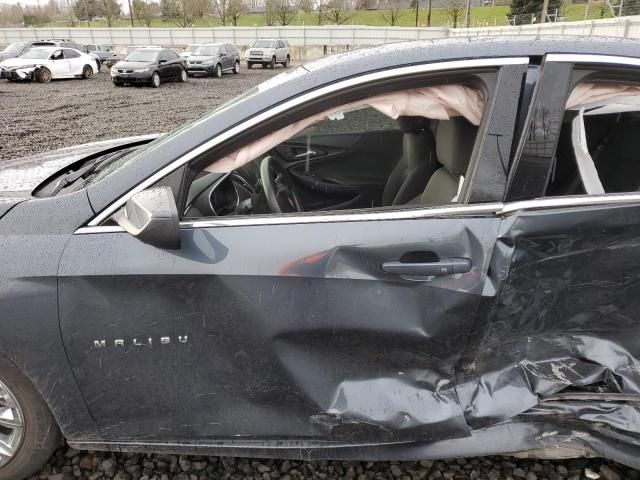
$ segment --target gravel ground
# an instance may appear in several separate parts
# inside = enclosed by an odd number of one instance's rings
[[[115,88],[108,73],[104,71],[88,81],[75,80],[59,81],[48,84],[0,82],[0,161],[42,152],[71,145],[126,136],[169,131],[283,70],[279,68],[274,71],[258,69],[242,70],[240,75],[226,75],[221,79],[192,78],[185,84],[168,82],[157,89],[142,87]],[[465,479],[560,480],[602,479],[607,480],[640,480],[640,472],[600,459],[580,459],[561,461],[520,460],[508,457],[490,457],[442,461],[402,462],[325,462],[279,461],[215,457],[121,454],[81,452],[61,447],[42,471],[32,478],[43,480],[72,480],[76,478],[130,480],[278,479],[283,480],[314,479],[327,480],[341,478],[362,480],[381,479],[416,480],[432,479],[461,480]]]
[[[521,460],[508,457],[485,457],[470,459],[455,459],[447,461],[397,462],[339,462],[319,461],[315,462],[259,460],[238,458],[165,455],[121,454],[80,452],[70,449],[59,449],[43,471],[31,479],[52,480],[72,480],[76,478],[126,480],[199,480],[220,479],[225,480],[244,479],[267,480],[275,479],[286,480],[317,479],[321,480],[342,479],[366,480],[381,479],[404,480],[465,480],[469,479],[554,480],[602,479],[607,480],[640,479],[640,473],[611,462],[604,462],[598,459],[577,459],[562,461],[547,461]]]
[[[0,79],[0,161],[25,156],[71,145],[141,134],[166,132],[200,115],[274,75],[285,71],[281,66],[273,70],[257,68],[249,70],[243,67],[239,75],[226,74],[221,78],[189,78],[186,83],[167,83],[156,89],[145,87],[114,87],[106,68],[89,80],[58,80],[49,84],[27,83],[12,83]]]

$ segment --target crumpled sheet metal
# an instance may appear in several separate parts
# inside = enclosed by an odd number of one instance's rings
[[[627,435],[640,433],[640,415],[636,404],[605,400],[603,395],[621,393],[640,396],[640,277],[637,272],[640,265],[640,208],[636,207],[588,208],[580,212],[527,213],[508,218],[504,221],[492,263],[496,268],[494,282],[499,285],[497,297],[487,305],[488,314],[485,319],[479,318],[474,330],[479,336],[469,344],[465,362],[458,366],[457,389],[469,426],[480,429],[516,418],[520,419],[546,415],[561,425],[571,425],[576,432],[597,429],[604,438],[613,438],[623,433]],[[558,392],[595,393],[591,401],[569,401],[541,402]],[[603,403],[594,400],[600,393]]]
[[[145,433],[147,441],[163,443],[178,437],[193,446],[214,438],[235,440],[221,443],[219,451],[282,457],[292,442],[312,458],[417,459],[544,450],[581,455],[603,455],[640,468],[636,431],[640,432],[636,404],[599,400],[558,400],[552,396],[567,391],[640,395],[640,342],[636,320],[640,307],[640,251],[640,207],[616,207],[570,212],[529,212],[505,218],[432,219],[427,222],[406,220],[402,242],[397,242],[397,223],[378,222],[375,227],[346,222],[336,231],[329,225],[309,225],[307,242],[296,242],[287,225],[253,228],[249,236],[244,227],[222,228],[206,237],[201,230],[185,231],[182,256],[159,250],[153,259],[137,253],[145,246],[129,236],[115,235],[99,239],[139,262],[129,265],[145,277],[109,275],[117,266],[89,262],[85,236],[74,236],[61,268],[62,332],[75,332],[66,345],[79,383],[105,439],[119,443]],[[91,350],[94,341],[77,326],[85,317],[66,315],[65,306],[78,297],[91,299],[91,314],[108,326],[99,338],[139,334],[129,320],[131,315],[153,320],[162,332],[180,324],[180,334],[195,339],[184,352],[185,368],[179,373],[168,355],[154,357],[152,370],[163,373],[152,386],[165,393],[167,381],[181,386],[171,395],[149,395],[149,385],[134,382],[152,368],[133,348]],[[443,255],[473,257],[478,263],[469,274],[410,283],[381,273],[379,261],[422,248],[426,242]],[[245,250],[228,248],[241,242],[253,243],[259,237],[262,255],[244,263],[236,256]],[[151,301],[144,305],[130,304],[129,290],[142,280]],[[136,406],[128,411],[116,407],[124,391]],[[358,245],[368,227],[378,240],[365,246]],[[148,417],[145,425],[139,419],[156,411],[171,412],[170,416]],[[159,275],[171,275],[170,294]],[[283,439],[276,446],[260,438]],[[255,450],[241,450],[242,443],[255,445]],[[112,313],[123,305],[121,316]],[[330,444],[330,451],[315,447]],[[148,428],[161,422],[163,429]]]

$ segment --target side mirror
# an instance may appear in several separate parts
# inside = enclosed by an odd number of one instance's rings
[[[179,218],[171,187],[159,187],[138,192],[127,201],[124,207],[113,216],[114,220],[129,233],[146,243],[163,249],[179,249],[181,245]]]

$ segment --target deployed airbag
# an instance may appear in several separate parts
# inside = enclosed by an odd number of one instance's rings
[[[205,170],[210,172],[221,173],[232,171],[246,164],[312,125],[322,120],[329,119],[340,119],[342,113],[370,107],[375,109],[391,118],[396,119],[401,116],[415,116],[446,121],[452,117],[462,116],[475,125],[479,125],[484,107],[484,100],[481,91],[462,85],[444,85],[440,86],[426,87],[385,94],[365,99],[342,106],[330,109],[291,124],[245,146],[208,166]]]

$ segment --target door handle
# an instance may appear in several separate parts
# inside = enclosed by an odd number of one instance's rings
[[[470,260],[466,258],[446,258],[438,261],[430,262],[410,262],[391,261],[382,263],[381,267],[384,272],[393,274],[409,276],[444,276],[461,273],[466,273],[471,270],[472,264]]]
[[[294,155],[294,159],[301,159],[309,157],[310,158],[315,157],[317,154],[317,152],[313,150],[308,150],[308,151],[298,154]]]

